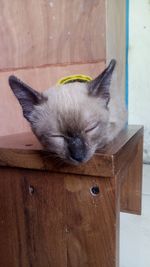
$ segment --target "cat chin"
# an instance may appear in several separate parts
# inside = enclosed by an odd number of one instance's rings
[[[86,162],[90,160],[90,159],[86,160],[83,160],[85,161],[80,162],[73,160],[66,160],[65,162],[70,165],[77,166],[85,164]]]
[[[70,157],[69,157],[64,160],[67,164],[77,166],[82,165],[88,162],[93,156],[95,152],[91,153],[90,155],[88,155],[81,161],[80,162],[75,160]]]

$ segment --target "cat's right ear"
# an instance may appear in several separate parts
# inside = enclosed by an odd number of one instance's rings
[[[24,117],[29,121],[31,122],[31,114],[33,110],[35,105],[39,105],[40,104],[45,100],[44,96],[33,89],[29,86],[27,85],[16,77],[14,76],[10,76],[9,79],[9,84],[14,94],[18,100],[22,108]]]

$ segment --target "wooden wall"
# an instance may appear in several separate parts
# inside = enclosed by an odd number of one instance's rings
[[[0,0],[0,37],[1,35],[0,47],[0,135],[6,135],[30,130],[28,124],[22,116],[21,110],[8,85],[8,79],[9,75],[14,74],[22,79],[36,89],[42,91],[48,88],[53,84],[55,84],[60,77],[71,74],[80,73],[90,75],[94,77],[100,73],[105,66],[108,55],[107,39],[111,44],[111,26],[107,27],[113,22],[108,20],[109,13],[111,13],[111,6],[109,9],[109,4],[110,0],[74,0],[70,1],[66,0],[26,0],[22,1],[18,0]],[[117,22],[121,24],[122,15],[118,16],[117,6],[113,14],[118,18],[113,25],[114,29]],[[119,10],[122,10],[123,5],[119,3]],[[112,53],[111,53],[111,58],[117,55]],[[110,10],[107,15],[107,9]],[[114,36],[117,33],[114,31]],[[121,3],[126,1],[124,0]]]
[[[125,78],[125,74],[126,52],[126,0],[107,0],[106,24],[106,59],[107,63],[108,63],[110,59],[114,57],[117,61],[117,63],[115,75],[113,75],[112,88],[112,93],[116,94],[116,89],[121,96],[123,100],[124,98],[125,100],[125,82],[126,82]]]
[[[1,0],[0,3],[0,34],[1,38],[0,47],[1,54],[0,69],[6,69],[28,67],[35,67],[50,64],[81,63],[97,61],[105,59],[105,0],[74,0],[70,1],[66,0],[26,0],[22,1],[18,0]]]

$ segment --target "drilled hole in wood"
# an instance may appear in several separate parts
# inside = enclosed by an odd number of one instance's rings
[[[90,191],[93,196],[95,196],[99,194],[100,192],[100,190],[98,186],[93,186],[94,187],[90,188]]]
[[[35,191],[33,186],[31,185],[29,185],[29,194],[32,195],[34,194],[34,190]]]
[[[25,144],[25,146],[32,146],[34,144]]]

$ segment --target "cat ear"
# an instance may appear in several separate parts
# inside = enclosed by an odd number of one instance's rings
[[[112,76],[112,74],[116,64],[116,60],[112,59],[108,67],[96,78],[95,79],[88,83],[88,89],[89,95],[97,97],[98,96],[102,98],[106,101],[106,106],[108,103],[110,98],[110,94],[109,90]]]
[[[9,84],[12,90],[19,102],[22,107],[24,117],[29,121],[30,121],[30,116],[34,108],[34,105],[37,105],[42,103],[44,99],[44,96],[33,89],[24,83],[16,77],[14,76],[10,76],[9,79]]]

